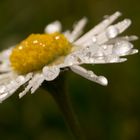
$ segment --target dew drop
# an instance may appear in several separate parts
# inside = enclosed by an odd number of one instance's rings
[[[119,32],[117,28],[113,26],[109,26],[107,29],[106,34],[108,38],[115,38],[118,34]]]
[[[134,46],[130,43],[126,41],[120,41],[122,42],[117,42],[114,47],[113,49],[113,53],[118,55],[121,56],[128,54],[129,52],[133,47]]]

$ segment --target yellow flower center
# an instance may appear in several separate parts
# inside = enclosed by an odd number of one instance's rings
[[[34,71],[39,70],[45,66],[45,65],[49,64],[58,58],[58,57],[67,55],[70,51],[72,46],[68,40],[67,40],[63,34],[57,33],[53,33],[51,34],[31,34],[28,38],[24,40],[13,49],[11,54],[10,56],[10,60],[12,68],[19,73],[24,74]]]

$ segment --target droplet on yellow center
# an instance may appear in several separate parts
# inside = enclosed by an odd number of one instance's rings
[[[22,74],[26,74],[26,73],[34,71],[39,70],[46,65],[49,64],[59,57],[67,55],[70,51],[71,50],[71,46],[70,42],[66,39],[64,35],[59,33],[54,33],[52,34],[31,34],[28,38],[24,40],[14,48],[10,56],[10,60],[12,68],[16,71]]]

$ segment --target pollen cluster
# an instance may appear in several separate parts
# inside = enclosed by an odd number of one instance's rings
[[[13,69],[17,72],[21,74],[26,74],[26,73],[39,70],[46,65],[49,64],[59,57],[67,55],[70,51],[72,46],[71,44],[66,38],[63,34],[57,33],[53,33],[51,34],[32,34],[27,38],[24,40],[14,48],[10,56],[10,62]]]

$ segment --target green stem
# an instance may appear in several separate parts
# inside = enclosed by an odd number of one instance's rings
[[[67,92],[66,91],[65,81],[64,74],[63,75],[59,75],[61,76],[55,80],[51,82],[47,82],[47,84],[43,86],[46,88],[47,86],[47,89],[51,94],[61,111],[67,124],[69,127],[72,133],[75,137],[75,140],[86,140],[83,132],[75,114],[72,107],[70,99]]]

